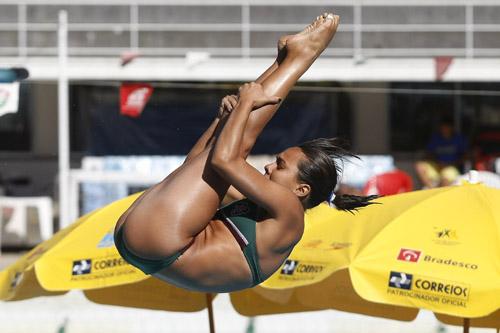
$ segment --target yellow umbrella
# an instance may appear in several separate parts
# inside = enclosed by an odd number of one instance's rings
[[[418,309],[370,302],[363,299],[357,295],[352,286],[350,279],[346,270],[342,270],[333,274],[321,282],[310,285],[287,289],[270,289],[256,286],[258,287],[237,292],[231,293],[231,301],[236,311],[243,315],[248,316],[311,311],[330,309],[402,321],[413,321],[416,317],[418,313]],[[308,294],[307,301],[304,301],[303,296],[304,293]]]
[[[215,326],[212,305],[212,301],[215,296],[214,294],[206,293],[194,292],[179,288],[152,277],[142,281],[131,284],[97,289],[92,289],[83,291],[87,299],[99,304],[132,307],[138,308],[179,312],[194,312],[203,310],[207,308],[208,312],[209,326],[210,332],[215,332]]]
[[[330,309],[402,321],[413,321],[418,313],[418,309],[370,302],[361,298],[354,290],[347,270],[339,270],[320,282],[309,285],[286,289],[274,289],[264,288],[259,286],[230,294],[231,301],[236,311],[244,316],[252,316],[311,311]],[[304,294],[309,296],[304,300]]]
[[[414,308],[371,302],[363,299],[356,293],[352,286],[348,271],[344,269],[334,273],[329,277],[319,283],[288,289],[270,289],[258,287],[230,294],[232,304],[236,311],[242,315],[251,317],[263,315],[324,310],[330,309],[401,321],[413,321],[416,317],[419,310]],[[500,325],[500,310],[486,317],[472,318],[460,318],[439,314],[435,314],[438,320],[449,325],[463,326],[466,333],[470,327],[495,328],[499,331]],[[304,299],[304,294],[308,295]]]
[[[0,273],[0,300],[14,301],[41,296],[54,296],[61,295],[72,289],[85,290],[86,297],[95,302],[100,303],[163,310],[188,312],[199,311],[208,307],[211,330],[213,332],[213,316],[211,306],[213,295],[209,294],[191,292],[162,282],[155,278],[144,275],[141,271],[125,262],[118,253],[114,245],[113,238],[114,225],[121,214],[127,209],[140,193],[138,193],[113,203],[84,216],[68,227],[60,231],[50,239],[40,244]]]
[[[304,286],[324,281],[336,271],[343,269],[347,270],[357,293],[365,299],[373,302],[428,309],[435,312],[468,318],[485,316],[500,308],[500,191],[483,186],[471,184],[410,193],[378,199],[381,205],[372,205],[354,215],[333,210],[326,206],[322,206],[308,214],[304,236],[282,268],[261,286],[268,288],[280,289]],[[296,297],[306,306],[317,306],[325,292],[313,294],[308,288],[296,288]]]
[[[57,292],[45,289],[41,285],[35,272],[35,264],[39,258],[43,256],[48,250],[90,217],[93,214],[88,214],[79,219],[78,221],[67,228],[59,232],[50,239],[40,244],[30,251],[4,270],[0,272],[0,299],[5,301],[26,299],[41,296],[48,296],[65,294],[67,290]]]
[[[6,269],[0,273],[0,299],[9,300],[19,292],[24,292],[17,280],[22,281],[27,274],[35,275],[37,282],[46,291],[66,291],[72,289],[86,289],[99,288],[141,281],[147,278],[143,273],[126,263],[117,252],[114,246],[112,236],[114,225],[121,214],[133,201],[138,195],[134,195],[118,201],[84,216],[68,227],[58,232],[50,239],[40,244]],[[36,293],[30,297],[37,297]]]
[[[382,205],[377,205],[364,209],[356,216],[335,211],[323,205],[308,213],[304,237],[282,268],[270,279],[264,283],[264,287],[278,289],[304,286],[320,282],[326,287],[328,283],[337,283],[335,271],[347,267],[357,292],[362,296],[375,302],[408,306],[408,302],[394,297],[413,296],[388,294],[387,298],[371,299],[360,292],[353,277],[365,272],[375,275],[374,267],[382,271],[389,264],[384,288],[388,290],[405,288],[418,270],[409,270],[420,265],[448,265],[445,261],[431,260],[439,257],[418,241],[418,232],[404,225],[405,218],[422,204],[429,203],[431,198],[445,196],[447,192],[455,192],[459,187],[417,192],[381,199]],[[6,270],[0,273],[0,299],[15,299],[24,293],[23,298],[37,296],[46,289],[60,292],[70,289],[92,289],[140,282],[148,279],[142,273],[121,261],[110,239],[114,222],[136,197],[131,196],[81,218],[77,223],[55,235],[53,239],[43,243]],[[483,279],[483,287],[492,291],[491,302],[480,311],[482,316],[491,308],[498,309],[498,285],[490,287],[492,281],[498,281],[498,234],[498,211],[488,205],[488,200],[498,200],[498,191],[490,192],[481,185],[468,185],[460,188],[460,192],[468,193],[468,207],[483,203],[474,221],[484,221],[488,216],[494,222],[482,228],[479,237],[488,244],[479,242],[476,246],[479,251],[489,251],[494,258],[476,260],[475,254],[463,258],[448,270],[473,269],[476,273],[493,272],[491,279]],[[443,219],[438,210],[426,207],[435,215],[430,217],[420,214],[417,231],[429,231],[429,223],[433,224],[429,237],[440,250],[461,249],[461,244],[470,245],[470,240],[464,236],[471,234],[467,226],[457,220]],[[258,287],[248,293],[256,293],[265,299],[283,304],[287,298],[294,300],[291,309],[298,311],[326,308],[319,302],[326,301],[326,306],[336,308],[327,302],[335,298],[334,293],[329,296],[318,287],[316,298],[310,297],[307,288],[298,288],[292,293],[276,294]],[[113,292],[102,289],[104,294],[93,297],[99,302],[113,305]],[[476,309],[477,295],[472,296],[475,287],[466,291],[470,297],[467,310]],[[388,244],[396,248],[390,256],[379,249]],[[450,311],[446,307],[437,311],[467,317],[474,316]],[[26,289],[29,281],[36,281],[33,296]],[[403,231],[392,226],[392,220],[403,226]],[[406,281],[401,274],[394,279],[392,272],[405,273]],[[431,303],[417,306],[434,310]],[[418,260],[412,261],[413,256],[420,251]],[[446,276],[439,275],[432,278],[444,280]],[[482,214],[481,209],[489,209],[489,214]],[[439,203],[439,208],[447,207],[447,203]],[[460,203],[456,196],[451,199],[455,203]],[[368,263],[368,270],[362,267],[363,263]],[[345,304],[355,304],[354,298]],[[458,214],[470,218],[471,214]],[[419,262],[426,255],[431,257]],[[57,260],[55,253],[61,254]],[[433,268],[436,274],[441,271]],[[389,231],[389,236],[382,236]],[[491,270],[491,262],[495,269]]]
[[[179,288],[155,278],[149,278],[135,283],[118,286],[96,289],[85,290],[84,293],[87,298],[95,303],[120,306],[133,307],[147,309],[181,312],[194,312],[202,310],[207,307],[206,297],[205,293],[194,292]]]
[[[333,280],[337,283],[336,288],[328,289],[327,293],[330,303],[318,304],[314,306],[306,306],[298,300],[294,289],[276,290],[257,287],[230,294],[233,306],[240,314],[253,317],[258,315],[322,310],[331,308],[340,310],[399,320],[410,321],[416,317],[418,311],[413,309],[373,303],[364,300],[357,295],[352,288],[350,281],[345,274],[338,275],[334,273]],[[160,310],[189,312],[202,310],[211,303],[210,295],[191,292],[172,286],[156,279],[148,279],[143,281],[132,284],[84,291],[86,297],[92,301],[101,304],[124,306]],[[320,283],[313,286],[306,286],[301,288],[315,287],[314,291],[320,293],[326,287],[325,283]],[[212,332],[214,330],[213,313],[209,306],[209,317]]]

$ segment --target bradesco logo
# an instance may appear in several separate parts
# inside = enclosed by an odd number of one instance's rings
[[[472,270],[477,270],[478,268],[478,264],[470,263],[454,260],[450,258],[443,258],[435,257],[431,255],[426,255],[422,258],[424,262],[434,263],[444,265]]]
[[[308,280],[313,279],[315,275],[323,271],[325,266],[319,263],[308,262],[304,262],[295,260],[287,259],[282,267],[280,272],[280,276],[282,279],[301,280]]]
[[[458,282],[445,280],[401,272],[390,271],[387,293],[393,295],[401,296],[437,303],[446,304],[454,306],[466,307],[470,291],[470,286],[466,284]]]
[[[439,257],[429,254],[423,255],[421,250],[417,250],[401,248],[397,258],[398,260],[403,261],[416,263],[420,261],[429,263],[449,266],[467,269],[472,270],[477,270],[479,266],[477,264],[460,261],[449,258],[445,258]]]
[[[403,248],[401,248],[398,256],[397,259],[402,261],[413,262],[418,262],[419,259],[421,254],[421,251]]]

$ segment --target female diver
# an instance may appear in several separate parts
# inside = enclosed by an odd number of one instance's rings
[[[167,282],[186,289],[209,292],[228,292],[255,286],[269,277],[280,267],[302,236],[304,227],[304,210],[315,206],[328,199],[337,183],[337,166],[334,160],[350,153],[338,146],[336,139],[319,139],[289,148],[277,155],[275,162],[266,166],[264,176],[245,161],[259,135],[295,83],[327,46],[335,34],[339,21],[339,16],[324,13],[300,33],[282,37],[278,43],[278,55],[276,61],[256,81],[240,87],[238,96],[227,96],[223,100],[217,117],[190,151],[184,163],[161,182],[145,191],[119,219],[115,231],[115,245],[124,259],[144,272]],[[337,196],[334,202],[338,208],[353,209],[367,205],[370,198]],[[219,209],[223,198],[228,194],[241,199]]]

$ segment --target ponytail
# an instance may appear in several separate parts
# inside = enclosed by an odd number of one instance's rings
[[[345,158],[357,158],[357,156],[347,150],[347,143],[343,140],[336,138],[320,138],[305,142],[298,146],[302,151],[306,157],[298,163],[298,180],[310,185],[311,191],[303,203],[304,207],[308,209],[316,206],[323,202],[327,201],[330,206],[333,206],[340,210],[345,210],[351,212],[355,211],[359,208],[375,203],[370,201],[377,198],[376,196],[335,195],[334,191],[340,178],[339,175],[342,171],[343,162]]]
[[[342,195],[336,195],[331,202],[337,209],[347,211],[353,213],[353,211],[357,211],[358,208],[364,207],[376,203],[371,201],[380,197],[376,195],[364,196],[360,196],[345,194]]]

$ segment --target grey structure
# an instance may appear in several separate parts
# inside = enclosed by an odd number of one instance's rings
[[[157,56],[184,56],[189,50],[208,51],[212,56],[239,57],[271,56],[275,52],[273,46],[278,36],[301,29],[313,17],[326,10],[333,10],[341,16],[342,24],[335,42],[335,52],[328,51],[326,56],[347,57],[393,57],[449,55],[459,57],[488,57],[500,55],[500,2],[488,0],[452,1],[379,1],[375,0],[355,1],[254,1],[204,1],[200,0],[184,1],[147,1],[92,1],[74,0],[69,6],[67,1],[44,0],[40,1],[28,0],[22,2],[6,0],[0,2],[0,56],[56,56],[57,13],[61,9],[67,10],[69,22],[70,55],[83,56],[108,56],[120,54],[124,50],[138,50],[142,55]]]

